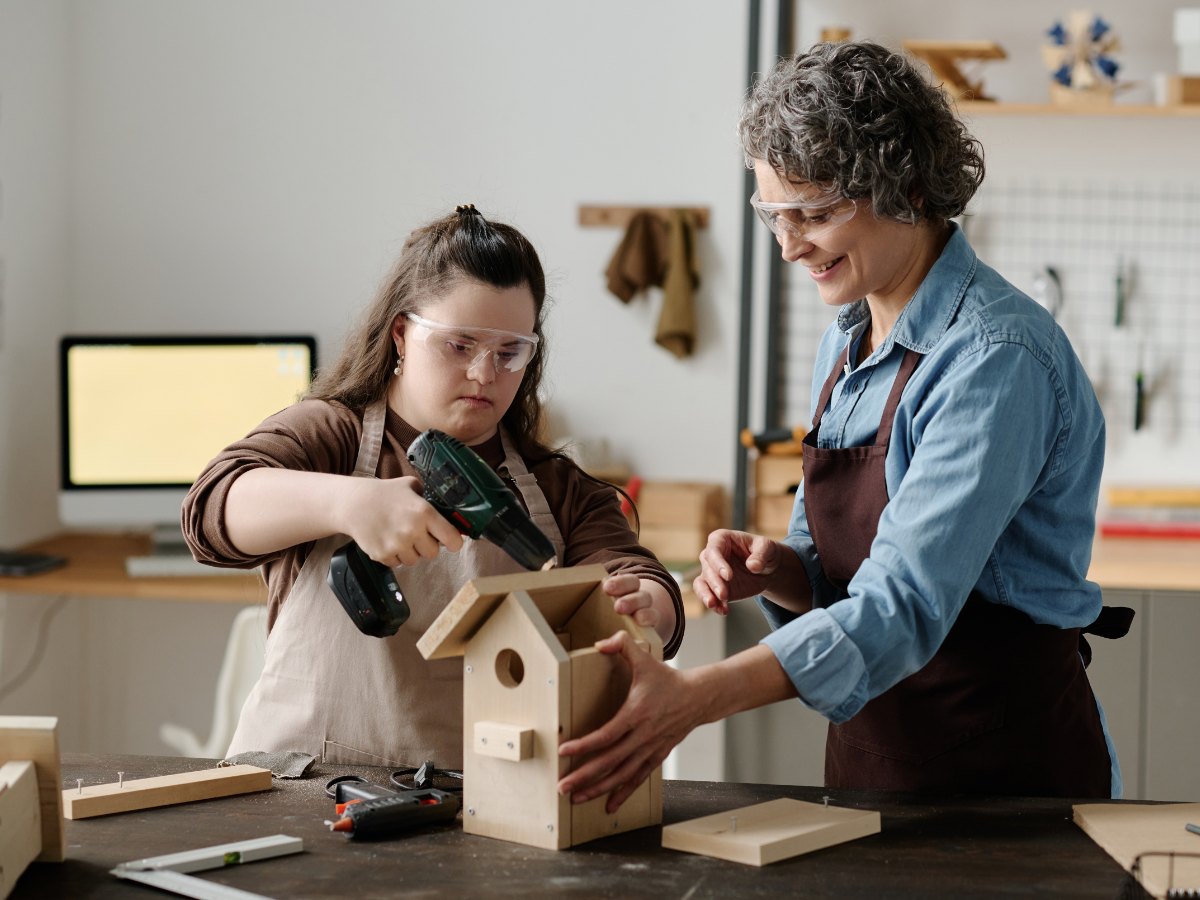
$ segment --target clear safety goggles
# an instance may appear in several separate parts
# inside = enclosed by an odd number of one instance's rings
[[[406,331],[406,340],[415,342],[440,359],[460,369],[469,370],[480,364],[490,354],[497,373],[519,373],[532,359],[540,338],[534,335],[480,327],[446,325],[430,321],[414,314],[407,314],[406,318],[414,325]]]
[[[802,202],[768,203],[761,199],[760,192],[756,190],[750,201],[761,219],[773,233],[780,236],[785,232],[797,238],[812,240],[823,235],[852,218],[858,208],[854,202],[841,197],[833,198],[824,202]]]

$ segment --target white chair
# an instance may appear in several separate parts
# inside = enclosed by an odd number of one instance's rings
[[[212,726],[208,740],[203,744],[191,729],[171,723],[160,725],[159,736],[162,741],[186,757],[205,758],[224,758],[231,742],[242,708],[250,692],[263,671],[267,630],[267,606],[261,605],[243,609],[235,618],[228,640],[216,688]]]

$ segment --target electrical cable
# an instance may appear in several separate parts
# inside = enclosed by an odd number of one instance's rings
[[[0,703],[23,685],[32,675],[40,663],[45,652],[49,635],[49,628],[54,618],[66,604],[69,598],[65,596],[59,596],[44,612],[39,622],[36,643],[31,657],[22,670],[7,682],[0,686]]]

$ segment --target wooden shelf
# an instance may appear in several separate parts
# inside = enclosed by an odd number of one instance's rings
[[[144,556],[151,551],[151,538],[146,534],[65,533],[24,546],[22,550],[65,557],[69,563],[58,569],[28,577],[0,577],[0,592],[161,600],[180,600],[256,604],[266,602],[266,588],[256,572],[250,571],[243,575],[136,578],[128,576],[125,569],[125,559],[130,556]]]
[[[1200,540],[1169,540],[1145,538],[1106,538],[1096,535],[1088,578],[1105,589],[1200,591]]]
[[[957,104],[958,111],[964,116],[987,115],[1034,116],[1108,116],[1185,118],[1200,117],[1200,104],[1169,106],[1123,104],[1089,106],[1085,105],[1071,106],[1050,104],[1000,103],[961,101]]]

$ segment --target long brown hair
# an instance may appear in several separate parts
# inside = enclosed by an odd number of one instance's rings
[[[466,278],[500,289],[528,286],[535,304],[534,332],[540,339],[538,350],[527,365],[519,388],[502,421],[519,453],[525,460],[536,461],[560,455],[541,440],[545,416],[539,396],[546,353],[543,319],[546,298],[545,277],[538,255],[530,242],[513,226],[488,220],[471,208],[435,220],[410,233],[395,265],[375,297],[348,333],[341,355],[334,364],[321,370],[306,396],[341,403],[361,414],[366,408],[386,395],[395,359],[390,329],[398,316],[418,312]]]

